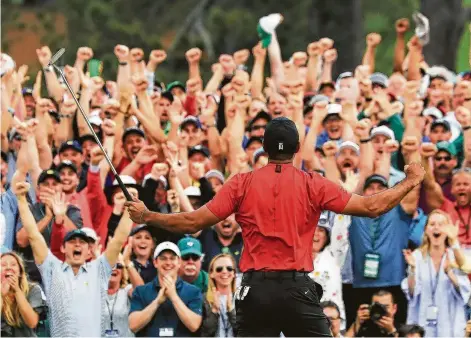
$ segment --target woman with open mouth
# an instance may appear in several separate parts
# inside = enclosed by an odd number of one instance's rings
[[[130,297],[132,296],[133,286],[128,283],[128,272],[123,262],[121,256],[117,263],[114,267],[109,282],[105,313],[104,318],[105,316],[104,336],[107,337],[111,336],[116,337],[134,337],[134,333],[129,329],[128,318],[130,307]]]
[[[28,280],[24,265],[22,258],[12,251],[1,255],[1,288],[2,292],[1,303],[1,337],[36,337],[36,329],[41,316],[47,312],[47,307],[41,287],[36,284],[31,284]]]
[[[209,266],[209,286],[205,298],[203,308],[203,321],[201,329],[201,337],[234,337],[233,327],[235,326],[236,318],[233,294],[235,293],[236,286],[235,271],[236,263],[232,255],[228,254],[219,254],[212,259]]]
[[[427,337],[439,337],[460,336],[464,335],[464,328],[466,324],[465,307],[471,294],[471,286],[467,275],[458,268],[454,253],[459,246],[457,239],[458,229],[452,222],[450,216],[441,210],[435,210],[430,213],[425,229],[422,245],[416,251],[404,250],[404,256],[409,266],[407,278],[403,280],[402,287],[408,299],[408,313],[407,324],[418,324],[425,328]]]

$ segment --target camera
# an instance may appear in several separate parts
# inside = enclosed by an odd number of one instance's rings
[[[370,307],[370,317],[372,321],[377,321],[382,318],[381,317],[389,315],[388,314],[387,309],[384,305],[377,302],[374,302]]]

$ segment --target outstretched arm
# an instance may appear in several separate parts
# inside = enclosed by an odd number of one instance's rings
[[[355,216],[370,217],[372,218],[377,217],[387,212],[397,206],[401,201],[411,190],[422,182],[425,172],[422,166],[417,163],[411,163],[406,170],[407,177],[397,185],[380,193],[369,196],[365,196],[353,195],[342,212],[342,214]]]

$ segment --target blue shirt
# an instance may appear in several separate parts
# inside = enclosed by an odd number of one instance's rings
[[[182,337],[195,336],[195,334],[188,330],[179,318],[175,310],[171,301],[168,299],[158,307],[157,311],[149,323],[136,334],[136,336],[147,337],[160,337],[160,328],[172,328],[176,337]],[[152,302],[157,298],[160,288],[158,278],[155,278],[152,282],[136,287],[132,296],[130,309],[130,313],[143,310]],[[176,290],[178,295],[186,306],[192,311],[198,315],[202,315],[203,296],[199,288],[188,283],[178,278],[176,284]]]
[[[427,221],[427,217],[421,208],[417,208],[417,216],[412,219],[409,229],[409,243],[415,248],[419,247],[421,245],[423,237],[424,229]]]
[[[19,215],[17,199],[11,189],[9,189],[1,195],[0,198],[1,208],[1,212],[5,218],[5,237],[3,245],[8,249],[12,250],[16,241],[16,234]]]
[[[354,278],[353,287],[375,287],[398,286],[401,282],[405,275],[406,265],[403,255],[402,250],[407,248],[409,235],[409,226],[413,217],[405,213],[401,206],[399,205],[377,219],[377,224],[375,228],[376,238],[375,247],[373,250],[372,243],[371,228],[375,220],[367,217],[352,217],[352,221],[349,230],[349,238],[353,262],[353,274]],[[374,279],[364,277],[364,269],[365,255],[368,253],[376,253],[380,255],[379,273],[378,278]]]

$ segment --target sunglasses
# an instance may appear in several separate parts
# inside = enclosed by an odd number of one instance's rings
[[[471,173],[471,168],[466,167],[464,168],[458,168],[453,170],[452,173],[454,175],[460,172],[462,172]]]
[[[200,258],[201,257],[195,254],[188,254],[190,255],[186,255],[182,257],[182,260],[187,261],[191,259],[193,261],[198,261]]]
[[[228,266],[224,267],[225,266],[218,266],[220,267],[216,267],[215,270],[217,273],[221,273],[222,272],[225,267],[227,271],[230,272],[234,271],[234,268],[232,266]]]
[[[117,263],[115,267],[115,269],[120,269],[120,270],[124,268],[123,264],[119,263]]]
[[[255,125],[251,127],[252,131],[255,131],[261,129],[265,130],[266,129],[266,125]]]
[[[450,156],[437,156],[433,159],[435,159],[435,161],[443,161],[441,160],[448,161],[449,161],[453,158]]]

